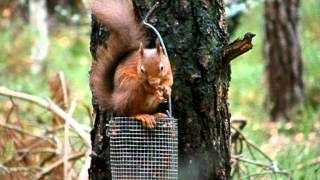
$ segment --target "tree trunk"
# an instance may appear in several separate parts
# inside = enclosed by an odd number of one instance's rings
[[[227,98],[230,79],[230,66],[226,63],[222,57],[222,48],[227,44],[228,36],[225,30],[224,13],[224,6],[222,0],[197,0],[187,1],[161,0],[159,6],[150,18],[150,22],[159,30],[164,39],[174,69],[173,106],[173,116],[179,120],[179,179],[183,180],[230,179],[230,172],[231,168],[230,161],[230,114],[228,108]],[[108,138],[105,134],[108,113],[100,111],[100,110],[93,93],[93,104],[96,114],[94,127],[91,133],[92,145],[92,160],[89,172],[91,179],[110,179],[110,167],[108,158],[109,154],[108,147]],[[105,41],[107,34],[104,27],[93,18],[92,26],[91,45],[91,51],[94,58],[95,56],[95,49]],[[137,0],[136,4],[143,17],[153,4],[148,0]]]
[[[299,0],[267,0],[265,3],[265,37],[264,52],[266,59],[266,79],[268,87],[267,90],[267,107],[272,121],[277,121],[281,116],[289,120],[293,114],[294,107],[302,103],[304,99],[303,67],[300,40],[298,8],[299,6]]]

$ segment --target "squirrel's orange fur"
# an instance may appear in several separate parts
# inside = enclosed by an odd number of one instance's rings
[[[156,118],[164,115],[160,113],[150,115],[155,112],[160,104],[164,102],[171,94],[171,87],[173,83],[173,79],[171,67],[168,59],[164,54],[158,42],[155,49],[143,49],[144,33],[143,23],[139,19],[135,12],[134,6],[132,0],[90,0],[90,6],[93,14],[105,25],[109,28],[111,34],[107,42],[107,49],[103,46],[97,47],[96,54],[96,60],[93,64],[91,75],[92,89],[99,103],[103,109],[112,111],[118,114],[126,116],[133,116],[142,121],[144,126],[150,127],[154,127]]]

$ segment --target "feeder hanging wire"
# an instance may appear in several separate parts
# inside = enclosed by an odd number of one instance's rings
[[[167,58],[169,58],[168,55],[165,44],[164,43],[163,39],[160,33],[159,32],[154,26],[147,22],[147,21],[149,17],[156,8],[158,7],[159,3],[160,2],[156,2],[154,6],[150,9],[143,21],[143,24],[153,30],[154,33],[156,34],[160,41],[160,43],[163,49],[164,53]],[[168,99],[168,110],[169,108],[168,113],[167,111],[169,117],[172,117],[172,106],[171,95]]]

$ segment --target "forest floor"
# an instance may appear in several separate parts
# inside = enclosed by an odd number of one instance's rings
[[[315,180],[320,179],[320,58],[320,9],[317,0],[302,1],[301,14],[302,45],[304,62],[304,77],[306,89],[306,103],[297,109],[298,112],[292,122],[281,121],[276,123],[271,123],[265,109],[264,101],[265,97],[264,60],[262,53],[263,31],[263,7],[259,5],[250,10],[242,18],[239,26],[231,39],[243,36],[247,32],[252,32],[257,35],[254,39],[254,49],[232,62],[232,77],[229,98],[231,112],[233,117],[244,117],[248,122],[243,131],[247,138],[254,142],[259,148],[274,160],[280,169],[287,171],[296,179],[306,179]],[[5,86],[11,89],[28,93],[46,98],[51,96],[48,85],[48,80],[60,71],[64,73],[67,81],[71,87],[72,99],[76,100],[77,107],[73,117],[89,127],[91,123],[88,111],[91,106],[91,94],[89,86],[88,74],[91,63],[91,56],[89,50],[90,24],[86,19],[81,26],[60,25],[50,30],[50,44],[49,53],[44,63],[44,68],[41,74],[33,74],[30,70],[32,63],[30,56],[31,51],[30,47],[34,42],[34,30],[19,18],[14,21],[0,21],[0,40],[2,49],[0,55],[0,86]],[[46,125],[51,114],[31,104],[19,101],[19,117],[29,122],[36,121]],[[4,118],[11,104],[11,99],[0,97],[0,123]],[[247,166],[252,173],[260,171],[255,165]],[[244,147],[244,158],[251,159],[249,150]],[[267,179],[275,179],[276,175],[271,172],[268,176],[263,177]],[[278,179],[288,179],[283,175],[277,175]],[[0,152],[0,163],[4,155]],[[6,149],[10,151],[11,146]],[[256,158],[259,160],[259,154]]]

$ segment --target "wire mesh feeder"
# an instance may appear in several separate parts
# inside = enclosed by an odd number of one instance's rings
[[[178,179],[178,132],[176,119],[172,118],[162,118],[157,120],[157,126],[153,129],[149,129],[143,128],[140,121],[137,121],[132,118],[124,117],[113,117],[109,124],[110,148],[110,156],[112,179],[115,180],[174,180]]]

